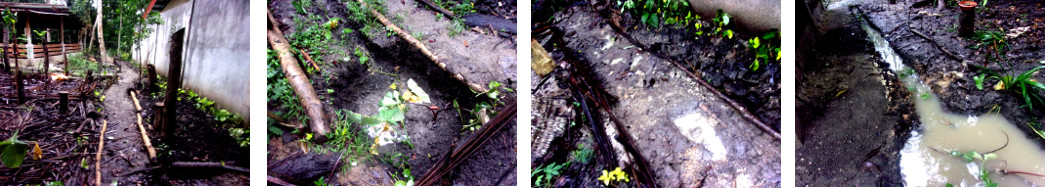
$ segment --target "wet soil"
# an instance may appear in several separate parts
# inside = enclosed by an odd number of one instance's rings
[[[237,141],[230,137],[227,130],[213,126],[218,123],[208,114],[197,109],[188,101],[180,102],[178,125],[174,135],[166,141],[157,139],[159,133],[150,129],[150,137],[154,145],[160,148],[158,162],[149,160],[138,128],[133,106],[128,91],[137,87],[138,75],[127,62],[118,62],[115,67],[121,67],[123,71],[107,70],[112,76],[96,77],[94,82],[86,82],[82,77],[54,82],[51,86],[36,85],[50,78],[45,76],[29,76],[27,88],[39,88],[31,91],[28,95],[53,95],[28,101],[22,108],[10,102],[0,106],[0,124],[11,125],[3,128],[4,139],[18,129],[20,140],[39,142],[43,152],[43,160],[27,159],[21,168],[9,169],[0,169],[6,178],[2,180],[7,185],[37,185],[59,182],[65,185],[94,185],[95,156],[102,123],[106,120],[105,148],[101,162],[102,184],[109,185],[247,185],[248,175],[220,170],[198,169],[187,170],[179,169],[163,169],[141,173],[130,172],[175,161],[223,161],[230,165],[249,166],[247,149],[239,146]],[[146,94],[138,95],[145,110],[143,116],[147,127],[151,127],[152,115],[151,104],[163,99]],[[72,91],[69,115],[58,115],[58,101],[55,94],[59,91]],[[0,80],[10,80],[9,75],[0,75]],[[33,109],[31,113],[27,113],[25,106]],[[91,88],[97,89],[97,95]]]
[[[914,1],[901,1],[895,4],[857,0],[824,2],[823,7],[814,7],[816,26],[816,44],[805,62],[800,62],[797,94],[798,118],[796,153],[796,186],[903,186],[898,164],[900,150],[912,129],[918,129],[917,117],[913,114],[910,91],[903,87],[871,46],[857,21],[866,20],[885,37],[907,65],[919,74],[922,82],[928,84],[934,93],[940,96],[946,111],[969,115],[979,115],[997,107],[1002,115],[1021,125],[1040,122],[1041,112],[1020,108],[1023,99],[1009,92],[977,89],[972,78],[979,74],[973,65],[984,65],[987,51],[970,49],[974,42],[957,36],[958,9],[952,5],[942,10]],[[992,2],[979,17],[980,29],[993,28],[1004,28],[1006,32],[1015,27],[1040,27],[1038,22],[1034,22],[1038,3],[1030,1]],[[1006,53],[1016,70],[1021,72],[1037,65],[1041,35],[1039,29],[1032,30],[1008,41],[1013,50]],[[945,49],[961,57],[951,58],[927,40],[914,34],[913,30],[926,34]],[[1027,126],[1020,126],[1029,137],[1036,138]],[[988,63],[987,67],[998,69],[998,63]],[[986,87],[993,86],[995,81],[987,81]]]
[[[451,143],[462,144],[475,133],[462,128],[462,117],[466,121],[473,116],[464,110],[461,115],[452,105],[455,100],[463,108],[469,108],[480,102],[489,100],[475,95],[462,81],[452,78],[456,74],[462,74],[468,81],[485,86],[489,81],[497,81],[511,88],[515,88],[515,55],[514,44],[491,33],[479,33],[467,30],[455,37],[446,36],[448,32],[446,20],[436,20],[431,11],[413,1],[387,1],[385,16],[393,20],[400,27],[420,34],[423,42],[437,54],[448,54],[439,56],[441,61],[447,63],[447,69],[441,69],[412,46],[394,34],[390,36],[378,30],[372,35],[364,34],[363,24],[349,21],[340,26],[358,31],[350,34],[335,32],[331,51],[360,49],[370,56],[365,66],[360,64],[357,56],[351,55],[348,62],[338,61],[346,56],[333,53],[318,59],[325,59],[330,61],[319,60],[322,70],[309,75],[318,94],[325,102],[327,114],[332,117],[335,111],[351,111],[366,115],[376,114],[379,100],[391,90],[389,86],[397,79],[401,82],[412,79],[431,96],[432,104],[425,104],[442,108],[436,117],[432,110],[411,104],[403,127],[395,127],[409,136],[413,149],[399,143],[379,148],[378,155],[345,153],[331,177],[325,178],[330,185],[392,185],[396,180],[388,174],[397,174],[403,171],[381,160],[395,153],[401,153],[410,157],[409,163],[412,175],[419,178],[450,150]],[[503,131],[497,133],[475,154],[442,179],[441,185],[515,185],[515,129],[513,123]],[[305,134],[288,131],[283,135],[269,135],[269,163],[304,154],[298,141]],[[268,6],[277,19],[287,26],[284,31],[288,36],[296,32],[295,18],[306,19],[290,6],[290,1],[273,1]],[[318,1],[319,6],[310,7],[310,12],[322,12],[328,17],[348,18],[348,10],[338,1]],[[499,102],[513,102],[515,94],[508,92]],[[274,104],[270,100],[270,109],[285,111]],[[349,158],[360,161],[352,166]],[[339,154],[333,154],[333,160],[337,160]],[[491,8],[494,13],[501,8]],[[503,105],[491,109],[499,110]]]
[[[140,173],[125,174],[132,171],[157,166],[165,166],[175,161],[212,162],[223,162],[228,165],[243,167],[249,166],[249,150],[245,147],[241,147],[237,141],[229,135],[228,126],[217,121],[208,113],[196,108],[193,100],[180,100],[177,107],[178,114],[170,136],[161,138],[161,130],[155,126],[153,104],[163,100],[158,91],[153,94],[139,92],[138,97],[143,109],[141,116],[148,132],[151,142],[157,151],[157,160],[153,162],[149,159],[139,130],[134,106],[128,92],[132,89],[140,89],[138,75],[128,62],[117,62],[124,69],[118,73],[119,80],[105,91],[105,114],[109,121],[106,137],[113,138],[106,141],[106,153],[103,158],[119,159],[105,164],[102,169],[112,169],[107,173],[103,173],[102,183],[115,182],[120,185],[248,185],[248,174],[214,169],[190,169],[168,168]],[[186,99],[186,95],[177,96]]]
[[[592,80],[616,100],[610,104],[610,113],[619,118],[635,141],[635,146],[648,162],[657,184],[664,187],[721,186],[738,186],[771,187],[780,186],[779,142],[742,118],[731,108],[670,63],[650,53],[641,51],[610,28],[609,23],[585,5],[577,5],[552,13],[551,35],[537,38],[558,62],[576,62],[580,64],[559,63],[561,67],[544,78],[534,77],[534,120],[533,135],[536,147],[547,148],[543,156],[534,156],[532,168],[575,160],[569,153],[578,150],[577,145],[595,146],[596,154],[590,163],[572,163],[564,173],[551,181],[551,186],[588,187],[603,184],[596,180],[603,170],[612,170],[616,167],[630,168],[636,162],[624,154],[619,146],[613,146],[615,153],[603,154],[588,125],[581,115],[582,108],[574,105],[574,90],[566,84],[571,76],[590,75]],[[607,128],[611,140],[619,135],[614,129],[607,113],[592,105],[588,105],[600,123],[595,125]],[[584,74],[572,73],[562,66],[583,66],[591,69]],[[623,160],[615,161],[599,156],[611,155]],[[636,186],[633,182],[619,186]],[[638,41],[654,40],[645,38]]]
[[[923,83],[928,83],[933,91],[940,97],[945,109],[954,113],[972,115],[984,114],[997,106],[1001,114],[1018,125],[1039,124],[1045,123],[1045,119],[1039,118],[1045,115],[1041,109],[1031,110],[1026,108],[1021,96],[1013,92],[997,91],[988,88],[997,84],[997,80],[986,81],[984,90],[977,89],[973,77],[980,74],[974,66],[985,66],[994,70],[1002,70],[1003,65],[1010,64],[1014,75],[1040,65],[1043,59],[1039,54],[1045,54],[1044,44],[1045,32],[1041,28],[1045,15],[1040,12],[1042,4],[1036,1],[1019,0],[991,2],[977,17],[978,30],[1002,29],[1005,34],[1012,33],[1014,28],[1027,27],[1028,31],[1008,40],[1011,49],[1004,54],[1007,60],[997,61],[988,61],[989,49],[971,49],[977,42],[957,36],[957,24],[960,11],[952,5],[937,12],[934,7],[919,7],[913,2],[903,2],[892,5],[876,3],[868,3],[860,6],[866,15],[866,19],[879,28],[908,65],[921,75]],[[913,34],[910,30],[916,30],[927,35],[946,49],[967,61],[961,61],[950,58],[925,39]],[[1028,137],[1039,138],[1028,126],[1019,126]],[[1040,145],[1045,146],[1045,139],[1035,139]],[[1045,79],[1041,74],[1032,75],[1037,80]]]
[[[902,179],[899,170],[899,153],[909,135],[909,131],[917,119],[913,111],[913,104],[908,102],[909,94],[896,77],[888,71],[888,66],[877,54],[866,39],[866,33],[853,23],[829,31],[818,38],[818,44],[814,49],[814,58],[807,62],[797,91],[798,139],[796,146],[796,186],[902,186]]]

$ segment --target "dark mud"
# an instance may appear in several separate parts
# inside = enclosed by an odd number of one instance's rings
[[[327,17],[340,17],[345,23],[341,27],[357,30],[349,34],[334,32],[334,42],[331,51],[343,50],[350,52],[358,47],[368,55],[370,60],[364,65],[360,64],[357,56],[351,54],[349,62],[340,61],[345,55],[334,53],[318,58],[328,60],[320,63],[322,70],[309,75],[317,92],[327,106],[326,113],[332,117],[335,111],[346,110],[364,114],[376,114],[379,101],[398,77],[402,83],[411,78],[432,97],[432,105],[443,109],[437,115],[423,106],[411,105],[407,111],[404,126],[396,128],[409,134],[413,148],[400,144],[385,146],[378,150],[380,155],[353,156],[346,153],[333,173],[320,175],[331,185],[390,185],[396,181],[389,173],[400,173],[402,169],[398,169],[381,160],[394,153],[401,153],[408,156],[412,175],[419,178],[450,150],[451,143],[463,144],[474,132],[462,129],[461,118],[475,118],[466,112],[460,113],[451,105],[455,100],[464,109],[486,100],[477,96],[462,82],[454,78],[452,73],[438,67],[408,43],[394,35],[388,36],[383,29],[372,35],[364,34],[363,25],[348,20],[349,12],[340,1],[329,1],[317,0],[317,6],[310,7],[309,12],[321,12]],[[496,134],[474,155],[442,179],[441,185],[515,185],[515,129],[513,124]],[[510,42],[494,45],[499,40],[477,41],[482,37],[495,37],[492,33],[480,34],[468,30],[453,39],[446,36],[446,27],[438,24],[420,25],[411,25],[411,19],[433,19],[409,15],[413,14],[431,16],[432,12],[409,1],[389,1],[387,18],[401,20],[396,22],[402,28],[420,33],[426,45],[438,53],[450,44],[472,51],[490,49],[510,48]],[[469,79],[501,82],[514,89],[514,59],[507,61],[497,59],[499,55],[492,55],[479,59],[471,59],[478,63],[459,64],[458,71],[473,72],[477,74],[462,73]],[[295,134],[288,130],[284,135],[269,138],[269,163],[304,153],[298,141],[305,133]],[[294,19],[308,19],[295,11],[288,1],[274,1],[269,4],[269,8],[280,22],[285,25],[284,31],[288,36],[297,31]],[[514,12],[503,12],[508,5],[498,7],[482,6],[477,1],[476,7],[488,7],[490,11],[503,15],[510,13],[514,18]],[[506,93],[500,102],[514,101],[515,93]],[[448,56],[449,61],[457,61],[466,56]],[[349,158],[360,160],[354,166],[350,164]],[[270,101],[270,109],[283,110],[278,108]],[[510,76],[499,72],[506,71],[510,68]],[[333,154],[333,160],[337,160],[339,154]],[[501,105],[492,110],[500,110]],[[379,72],[395,74],[393,76]]]
[[[796,146],[796,186],[902,186],[898,153],[903,146],[911,128],[917,119],[913,112],[913,105],[908,100],[909,94],[866,39],[866,33],[854,23],[830,31],[818,37],[818,44],[813,50],[813,58],[807,62],[797,88],[798,142]]]
[[[618,136],[609,117],[612,112],[632,135],[639,152],[648,162],[656,183],[664,187],[721,186],[740,186],[769,187],[779,186],[779,142],[741,117],[731,108],[666,60],[650,53],[641,51],[611,28],[608,22],[584,4],[573,4],[552,13],[548,22],[551,34],[536,38],[560,66],[544,78],[534,77],[533,141],[535,146],[532,169],[555,163],[561,164],[578,159],[569,152],[579,151],[578,144],[596,148],[590,163],[572,162],[563,175],[554,177],[549,184],[553,186],[586,187],[602,185],[597,179],[602,170],[612,170],[618,166],[625,169],[634,168],[636,161],[623,154],[621,147],[613,146],[615,153],[605,154],[586,121],[596,121],[595,126],[605,127],[612,141]],[[610,95],[610,112],[602,111],[593,104],[588,105],[596,120],[586,120],[582,115],[583,108],[576,105],[575,90],[567,84],[572,77],[583,77]],[[623,186],[635,186],[633,178],[631,183],[617,184]],[[569,71],[571,66],[582,67],[577,71]],[[638,41],[668,40],[643,38]],[[659,49],[672,48],[663,43]],[[608,156],[621,159],[617,161],[602,156]],[[544,14],[539,11],[534,15]]]
[[[989,88],[996,84],[997,80],[986,80],[984,90],[977,89],[973,77],[980,74],[974,66],[985,66],[994,70],[1001,70],[1005,64],[1011,65],[1012,71],[1017,74],[1041,65],[1042,58],[1039,54],[1045,54],[1045,32],[1041,28],[1045,15],[1040,12],[1042,8],[1041,2],[1024,0],[988,2],[987,8],[977,16],[977,30],[993,30],[1002,29],[1005,34],[1013,33],[1013,28],[1028,27],[1028,31],[1008,40],[1011,50],[1005,51],[1005,60],[997,61],[988,61],[989,49],[970,49],[978,42],[965,38],[958,37],[956,25],[960,11],[952,6],[936,12],[934,7],[919,7],[913,2],[903,2],[892,5],[876,3],[868,3],[859,7],[866,13],[866,19],[879,28],[893,47],[898,51],[908,65],[913,68],[941,99],[945,109],[954,113],[973,115],[983,114],[997,107],[1001,114],[1021,128],[1028,137],[1041,138],[1025,125],[1029,123],[1040,127],[1045,121],[1043,111],[1039,109],[1033,110],[1026,108],[1022,97],[1014,92],[996,91]],[[935,47],[929,41],[914,34],[909,30],[915,30],[927,35],[946,50],[964,59],[964,62],[950,57]],[[1032,77],[1038,80],[1045,79],[1041,74],[1037,73]],[[1035,139],[1040,145],[1045,146],[1045,139]]]
[[[969,49],[975,42],[957,36],[958,9],[952,5],[938,11],[924,2],[912,1],[900,1],[895,4],[857,0],[853,1],[830,1],[810,5],[815,26],[815,44],[803,62],[799,62],[798,93],[798,116],[796,159],[796,186],[903,186],[903,181],[899,172],[899,153],[911,129],[918,129],[917,117],[913,113],[910,91],[903,87],[872,47],[857,21],[864,20],[881,33],[901,57],[942,100],[945,110],[955,113],[973,115],[983,114],[994,108],[1010,120],[1022,125],[1029,123],[1040,123],[1041,112],[1022,108],[1022,98],[1013,93],[988,89],[997,81],[987,81],[984,91],[977,89],[972,78],[980,73],[973,66],[985,66],[999,70],[999,63],[986,63],[989,51]],[[1008,60],[1019,73],[1039,65],[1041,40],[1040,22],[1039,3],[1031,1],[992,2],[987,10],[980,14],[978,22],[980,30],[1003,28],[1006,33],[1017,27],[1031,27],[1030,31],[1008,40],[1013,50],[1006,53]],[[951,57],[936,47],[934,41],[959,57]],[[1020,126],[1030,138],[1039,138],[1026,126]],[[917,36],[915,31],[926,34],[933,41]]]

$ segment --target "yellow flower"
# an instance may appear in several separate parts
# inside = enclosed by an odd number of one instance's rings
[[[395,89],[397,88],[395,83],[393,82],[389,87],[394,90]]]
[[[626,182],[630,181],[627,176],[627,174],[622,171],[620,167],[617,167],[615,170],[609,173],[615,180],[622,180]]]
[[[603,185],[608,185],[612,178],[607,172],[608,171],[604,170],[602,172],[602,176],[601,176],[597,179],[600,180],[605,184]]]

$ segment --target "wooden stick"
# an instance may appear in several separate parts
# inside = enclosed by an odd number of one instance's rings
[[[375,10],[371,9],[371,14],[378,19],[378,21],[387,27],[392,29],[399,37],[404,39],[410,44],[417,48],[427,57],[443,70],[447,70],[445,63],[440,62],[438,57],[431,51],[420,41],[413,37],[410,33],[406,32],[383,16],[383,15]],[[480,85],[468,82],[461,74],[451,72],[454,78],[459,80],[466,84],[469,88],[479,93],[487,92],[487,89]],[[365,1],[360,0],[356,0],[360,3],[365,7],[368,6]]]
[[[944,48],[934,40],[933,40],[926,35],[912,28],[908,30],[918,36],[927,40],[935,47],[941,51],[946,55],[956,60],[962,61],[965,59],[961,57],[954,54],[950,52]]]
[[[276,177],[269,175],[267,177],[267,182],[272,183],[283,186],[294,186],[294,184],[292,184],[286,181]]]
[[[151,144],[151,142],[147,132],[144,126],[143,126],[141,113],[136,113],[137,117],[137,125],[139,129],[146,148],[150,159],[156,159],[156,154],[157,156],[155,149]]]
[[[310,119],[310,125],[313,133],[320,135],[324,135],[330,132],[330,128],[326,124],[326,117],[323,111],[323,105],[316,94],[314,89],[304,72],[298,65],[297,61],[290,52],[290,47],[287,39],[273,30],[269,30],[267,35],[271,48],[278,52],[282,68],[288,81],[295,93],[300,99],[301,104],[304,110]],[[326,138],[322,136],[318,138]]]
[[[96,172],[95,181],[95,185],[97,186],[101,186],[101,182],[100,165],[102,154],[104,150],[104,135],[106,131],[107,127],[107,120],[103,120],[102,128],[99,137],[99,142],[98,151],[96,157],[95,174]]]
[[[142,108],[140,104],[139,105],[139,101],[136,96],[136,91],[133,91],[133,90],[129,92],[134,105],[137,113],[142,111]]]
[[[437,5],[429,0],[416,0],[426,5],[433,9],[437,10],[436,11],[446,15],[452,18],[456,18],[457,16],[453,13]]]
[[[299,49],[300,55],[301,53],[304,58],[305,56],[305,60],[310,63],[317,71],[322,71],[320,67],[317,64],[308,54],[309,53],[304,52],[303,50]]]

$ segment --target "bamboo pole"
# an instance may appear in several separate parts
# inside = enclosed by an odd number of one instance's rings
[[[136,91],[133,91],[133,90],[129,92],[132,100],[135,107],[136,112],[141,112],[142,110],[142,108],[140,104],[139,105],[139,101],[136,97]]]
[[[137,115],[137,125],[140,131],[141,136],[142,134],[142,139],[144,140],[144,144],[147,150],[150,159],[156,159],[156,151],[154,147],[152,145],[150,139],[146,130],[144,126],[143,126],[141,113],[136,113]]]
[[[101,180],[100,165],[102,154],[104,150],[104,135],[106,131],[107,127],[107,120],[103,120],[102,128],[99,137],[99,142],[98,151],[96,156],[95,175],[96,173],[95,180],[95,185],[97,186],[101,186]]]
[[[273,30],[269,30],[267,36],[271,47],[278,52],[282,68],[286,77],[295,93],[300,99],[301,104],[304,110],[310,119],[310,125],[313,133],[320,135],[324,135],[330,132],[330,128],[326,124],[326,120],[322,104],[318,98],[313,87],[305,74],[302,70],[297,61],[290,52],[290,47],[287,39]],[[319,136],[321,139],[326,137]]]

